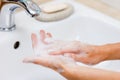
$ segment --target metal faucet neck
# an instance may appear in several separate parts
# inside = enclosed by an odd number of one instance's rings
[[[36,5],[33,1],[29,0],[1,0],[3,1],[1,6],[0,9],[0,31],[11,31],[15,30],[16,27],[14,26],[16,26],[15,23],[14,13],[16,9],[22,7],[20,8],[24,8],[27,13],[32,17],[37,16],[40,14],[40,10],[39,6]]]

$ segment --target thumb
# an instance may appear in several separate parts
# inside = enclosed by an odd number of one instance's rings
[[[40,57],[28,57],[24,59],[23,62],[26,63],[32,63],[44,66],[48,66],[48,62],[49,60],[48,59],[50,58]]]

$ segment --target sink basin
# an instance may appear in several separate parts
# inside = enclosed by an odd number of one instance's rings
[[[0,40],[0,51],[1,49],[0,56],[0,80],[54,80],[67,80],[61,76],[57,73],[49,69],[45,68],[41,66],[30,64],[26,64],[22,63],[23,58],[27,56],[35,56],[35,55],[32,48],[30,36],[31,36],[31,33],[38,33],[40,29],[43,29],[49,32],[51,32],[56,39],[67,40],[79,40],[82,42],[84,42],[92,44],[101,45],[109,43],[113,43],[120,42],[120,22],[109,17],[103,14],[85,6],[77,3],[72,0],[65,0],[68,2],[72,4],[75,8],[75,13],[70,17],[61,21],[54,22],[48,23],[36,21],[36,20],[31,18],[28,16],[23,12],[16,14],[16,22],[17,28],[15,31],[11,32],[0,32],[1,39]],[[89,66],[92,67],[109,70],[116,71],[120,71],[120,61],[118,60],[114,61],[109,61],[103,62],[99,64],[94,66]],[[81,63],[78,64],[81,65],[86,66],[88,66]]]

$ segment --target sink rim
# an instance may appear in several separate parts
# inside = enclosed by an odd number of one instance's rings
[[[76,16],[83,17],[84,16],[85,17],[92,18],[102,21],[115,27],[119,29],[120,29],[120,21],[115,19],[113,19],[113,18],[98,11],[94,9],[84,5],[76,2],[76,1],[71,0],[67,1],[62,1],[64,0],[61,1],[57,0],[59,1],[55,0],[54,2],[66,2],[70,3],[75,7],[75,11],[73,15],[72,16],[68,18],[69,19]],[[33,19],[32,19],[27,15],[26,15],[24,11],[22,11],[16,14],[16,18],[17,22],[20,22],[22,18],[29,18],[29,19],[34,21],[38,23],[39,24],[49,24],[45,22],[40,22],[36,21]],[[65,19],[65,20],[59,21],[57,22],[64,22],[66,20],[68,19]],[[51,24],[58,23],[56,22],[51,22]],[[24,26],[24,23],[23,24]]]

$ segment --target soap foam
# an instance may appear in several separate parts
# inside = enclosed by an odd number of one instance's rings
[[[78,56],[81,57],[87,57],[87,53],[83,52],[81,52],[81,54],[80,52]]]
[[[72,58],[63,56],[61,55],[54,56],[52,55],[41,55],[42,58],[45,59],[49,60],[49,64],[51,64],[58,73],[63,73],[64,71],[63,67],[59,66],[62,64],[65,65],[72,66],[76,65],[76,63]]]
[[[67,56],[67,54],[63,56],[64,55],[53,56],[53,58],[49,57],[52,55],[48,55],[49,53],[55,51],[59,50],[65,45],[69,43],[69,41],[65,41],[61,42],[61,40],[59,41],[60,40],[56,40],[49,38],[45,39],[45,43],[46,42],[49,44],[47,45],[40,41],[40,38],[38,38],[38,42],[37,47],[34,48],[35,55],[37,56],[41,56],[42,57],[43,55],[43,58],[48,59],[50,59],[52,65],[53,63],[54,65],[55,66],[57,70],[56,71],[60,73],[64,72],[64,70],[57,64],[59,63],[63,62],[62,63],[69,66],[77,64],[76,63],[68,54]],[[47,57],[44,57],[45,56]]]
[[[42,55],[47,54],[51,52],[58,51],[56,50],[61,50],[64,46],[64,45],[68,44],[69,41],[56,40],[52,38],[46,38],[44,41],[47,43],[45,44],[40,40],[40,36],[38,39],[38,42],[37,47],[34,48],[35,55],[39,56]]]

